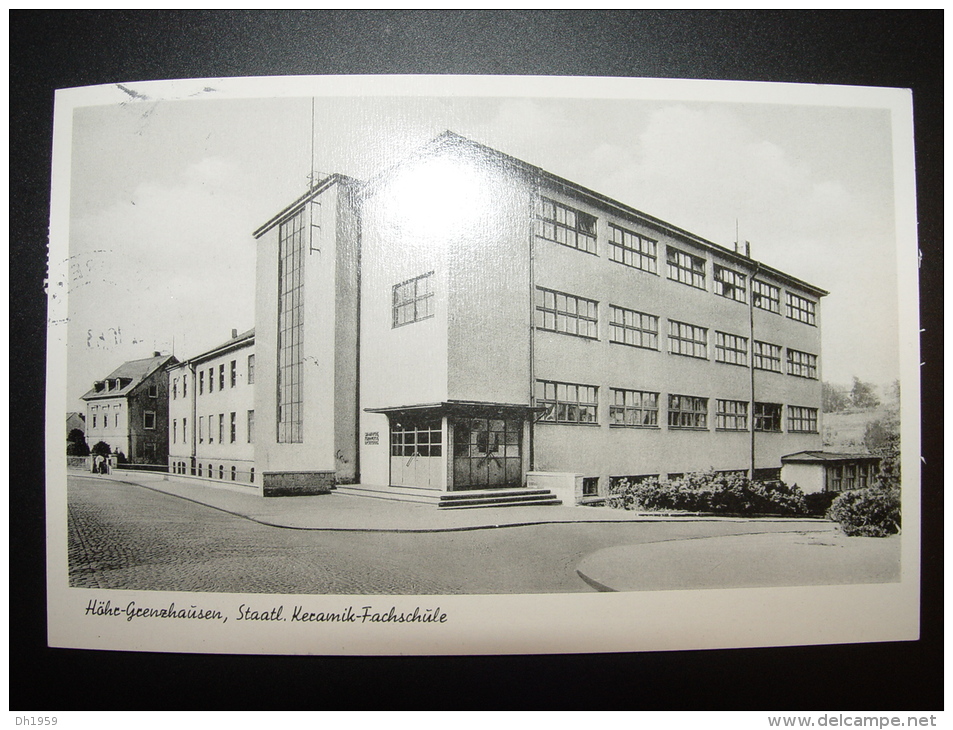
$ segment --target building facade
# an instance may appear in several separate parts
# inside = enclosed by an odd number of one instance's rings
[[[312,493],[347,483],[442,493],[549,486],[574,503],[603,497],[614,480],[715,469],[778,479],[782,454],[820,448],[820,300],[827,292],[750,258],[749,253],[722,247],[541,169],[448,132],[402,164],[362,184],[339,175],[330,176],[259,229],[255,331],[277,348],[261,348],[255,399],[260,435],[254,456],[261,469],[263,493]]]
[[[98,441],[107,443],[114,454],[121,453],[131,464],[166,464],[168,454],[169,396],[166,366],[177,361],[174,356],[155,353],[149,358],[126,362],[102,380],[95,382],[93,388],[81,397],[86,406],[86,439],[91,449]]]
[[[168,461],[170,473],[245,485],[256,484],[255,455],[255,441],[256,429],[254,396],[256,371],[255,330],[250,330],[240,334],[234,329],[230,338],[219,346],[186,360],[168,365],[169,397]]]

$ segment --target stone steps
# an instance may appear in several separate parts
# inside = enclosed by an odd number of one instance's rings
[[[440,509],[460,509],[486,507],[541,505],[558,505],[562,502],[547,489],[514,489],[472,490],[448,493],[433,489],[409,487],[384,487],[361,485],[338,485],[334,491],[339,494],[395,501],[411,502],[434,505]]]

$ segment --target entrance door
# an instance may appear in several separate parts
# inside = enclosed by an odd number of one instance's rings
[[[442,423],[440,418],[394,418],[391,422],[391,472],[390,483],[394,486],[434,488],[443,489]]]
[[[453,490],[509,488],[522,486],[522,445],[523,422],[519,419],[461,418],[453,420],[454,445]]]

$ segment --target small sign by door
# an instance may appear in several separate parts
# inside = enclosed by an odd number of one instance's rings
[[[379,432],[365,432],[365,445],[379,445]]]

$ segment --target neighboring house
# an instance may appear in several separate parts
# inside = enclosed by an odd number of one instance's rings
[[[155,352],[152,357],[124,363],[82,396],[86,404],[86,438],[90,448],[100,441],[107,443],[114,453],[121,452],[132,464],[166,464],[168,452],[168,377],[165,369],[168,364],[176,361],[174,356]]]
[[[827,492],[839,492],[854,489],[861,489],[871,486],[878,471],[881,458],[872,454],[850,453],[838,453],[818,451],[804,451],[782,456],[781,478],[786,484],[798,486],[804,493]]]
[[[820,300],[827,292],[749,257],[749,252],[723,247],[551,173],[448,132],[406,161],[365,183],[331,174],[257,230],[256,332],[261,341],[277,344],[258,353],[256,459],[264,495],[324,492],[334,485],[356,482],[396,494],[447,495],[477,490],[549,488],[571,503],[603,498],[614,480],[712,469],[777,479],[783,453],[820,448]]]
[[[84,414],[79,412],[68,412],[66,420],[66,434],[68,435],[75,430],[79,430],[85,434],[86,426]]]
[[[168,364],[169,394],[168,405],[170,424],[168,435],[168,454],[169,468],[172,473],[251,485],[256,482],[254,457],[255,423],[254,398],[255,366],[254,329],[240,334],[233,329],[231,338],[217,347],[186,360]]]

